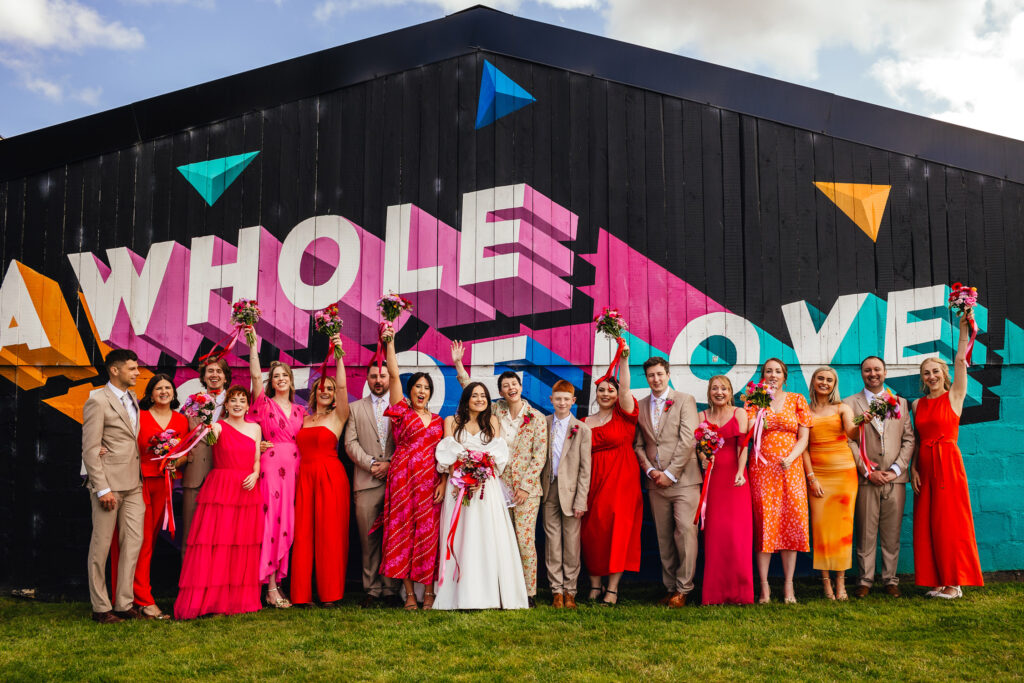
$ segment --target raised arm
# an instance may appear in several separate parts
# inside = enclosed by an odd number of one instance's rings
[[[335,364],[335,408],[334,412],[343,427],[349,417],[350,409],[348,400],[347,381],[343,357],[337,357]],[[335,348],[342,350],[342,343],[339,335],[333,335],[331,341]]]
[[[386,359],[389,376],[389,401],[391,405],[399,403],[403,397],[398,361],[394,345],[394,330],[388,323],[384,329],[382,335],[386,340]]]
[[[961,414],[967,391],[968,382],[967,363],[967,349],[970,339],[971,330],[970,323],[973,319],[973,310],[968,310],[960,317],[959,326],[959,340],[955,358],[953,378],[949,394],[950,403],[956,413]]]
[[[618,360],[619,364],[619,405],[622,411],[626,413],[632,413],[634,406],[634,399],[630,390],[630,373],[628,357],[629,353],[629,348],[628,344],[624,346],[623,351]]]
[[[470,376],[464,366],[462,361],[464,354],[464,347],[461,340],[454,340],[451,345],[451,357],[457,373],[457,379],[463,388],[470,382]]]
[[[249,352],[249,364],[251,384],[251,390],[250,394],[253,401],[263,389],[261,371],[257,349],[258,349],[258,337],[257,343],[250,347]],[[252,334],[255,338],[255,329],[251,326],[245,326],[245,333]]]
[[[841,417],[841,421],[844,432],[848,439],[856,441],[859,437],[859,427],[854,422],[855,417],[852,408],[848,405],[840,402],[838,410]]]

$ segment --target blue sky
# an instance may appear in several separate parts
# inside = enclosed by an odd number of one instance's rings
[[[517,15],[653,47],[1024,140],[1024,4],[1024,0],[862,0],[837,12],[834,5],[816,0],[687,0],[494,0],[485,4]],[[9,137],[170,91],[444,16],[477,3],[439,0],[0,0],[0,135]]]

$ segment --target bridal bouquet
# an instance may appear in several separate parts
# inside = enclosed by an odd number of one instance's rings
[[[168,455],[182,440],[178,437],[177,431],[172,429],[168,429],[152,436],[149,441],[149,450],[153,455],[155,460],[162,459]]]
[[[620,339],[623,331],[627,329],[628,325],[617,309],[605,306],[601,314],[595,316],[594,320],[597,325],[597,331],[604,334],[611,339]]]
[[[343,326],[343,321],[340,316],[337,304],[333,304],[321,310],[314,313],[314,327],[315,331],[325,335],[331,337],[340,333]],[[335,359],[341,359],[344,355],[344,351],[339,347],[334,346],[332,342]]]
[[[384,319],[389,322],[394,322],[404,311],[413,311],[413,305],[411,301],[391,291],[390,293],[380,298],[377,303],[377,307]]]
[[[705,458],[710,460],[725,443],[725,439],[721,437],[715,428],[705,420],[694,431],[697,452]]]
[[[767,460],[762,456],[760,445],[764,430],[765,414],[770,407],[775,394],[775,388],[771,385],[764,382],[755,383],[752,381],[747,384],[745,392],[741,397],[747,405],[757,408],[752,426],[748,434],[748,439],[754,441],[752,450],[757,461],[762,464],[767,464]]]
[[[215,441],[210,430],[213,422],[213,416],[217,406],[216,399],[210,394],[204,392],[200,392],[189,396],[182,407],[180,412],[187,417],[198,419],[204,429],[204,437],[207,443],[212,445]]]
[[[896,396],[887,390],[887,394],[884,398],[878,397],[874,398],[869,405],[868,409],[863,414],[859,415],[854,418],[854,423],[858,425],[863,423],[872,421],[876,417],[883,422],[888,419],[901,419],[901,412],[899,402]]]
[[[954,282],[948,300],[948,307],[960,316],[965,316],[977,304],[978,292],[977,288],[964,285],[959,282]],[[966,353],[966,366],[970,367],[973,348],[979,330],[977,323],[972,316],[967,319],[971,330],[971,334]]]
[[[488,479],[494,476],[494,465],[492,457],[486,453],[478,451],[468,451],[457,460],[450,477],[450,481],[458,490],[453,492],[453,497],[458,498],[461,505],[468,506],[479,489],[479,498],[482,499],[485,484]]]
[[[233,302],[231,320],[238,328],[245,326],[254,326],[259,320],[263,312],[255,299],[243,299]],[[247,332],[247,341],[250,347],[254,346],[256,341],[254,336],[251,332]]]

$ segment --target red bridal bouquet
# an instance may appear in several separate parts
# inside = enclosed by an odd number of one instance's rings
[[[152,460],[160,461],[166,484],[166,496],[164,504],[164,511],[162,528],[169,531],[173,538],[175,531],[173,516],[171,474],[167,467],[167,463],[179,456],[178,451],[182,440],[178,435],[177,430],[167,429],[152,436],[149,441],[149,451],[153,454]],[[181,476],[176,473],[176,477]]]
[[[954,282],[948,300],[948,307],[960,316],[967,315],[972,308],[977,304],[978,290],[974,287],[966,286],[959,282]],[[971,336],[968,344],[966,356],[966,365],[970,368],[972,353],[978,331],[977,324],[972,315],[968,320],[971,331]]]
[[[232,304],[232,310],[231,321],[239,328],[246,326],[255,326],[262,314],[262,311],[255,299],[246,299],[242,298]],[[250,347],[254,346],[256,341],[255,336],[251,333],[247,332],[247,341]]]
[[[770,408],[776,389],[771,385],[764,382],[755,383],[752,381],[747,384],[745,392],[741,397],[748,406],[757,408],[752,427],[748,433],[748,438],[754,442],[752,450],[756,459],[762,464],[768,464],[761,452],[760,445],[764,430],[765,412]]]
[[[875,470],[876,466],[870,460],[867,455],[864,433],[865,426],[876,418],[882,423],[889,419],[901,419],[901,411],[898,398],[890,391],[886,390],[884,397],[875,397],[870,403],[867,410],[854,418],[854,423],[859,426],[859,454],[868,474]]]
[[[206,438],[206,443],[213,445],[214,441],[210,430],[213,422],[213,416],[217,406],[215,397],[205,392],[199,392],[188,397],[182,407],[180,412],[187,417],[197,419],[201,422],[197,429],[202,429],[202,436]]]
[[[705,518],[709,485],[714,465],[714,455],[725,445],[725,440],[709,422],[703,421],[694,431],[694,436],[696,443],[696,449],[708,462],[694,523],[699,525],[703,530]]]
[[[337,304],[333,304],[313,314],[315,332],[331,337],[340,333],[343,326],[343,321],[340,316]],[[332,344],[335,359],[341,359],[344,355],[344,350],[338,347],[336,347]]]
[[[618,361],[620,357],[624,358],[628,355],[625,349],[625,342],[621,335],[628,327],[627,323],[616,308],[606,307],[594,319],[598,333],[604,333],[608,338],[616,341],[617,347],[608,370],[605,374],[596,380],[594,384],[599,384],[609,378],[618,376]]]
[[[153,456],[154,460],[162,459],[172,452],[172,451],[181,441],[177,434],[176,430],[171,429],[167,429],[151,437],[149,441],[149,449]]]
[[[452,492],[457,501],[456,509],[453,515],[446,541],[446,560],[455,557],[456,568],[455,573],[455,580],[459,581],[460,571],[458,560],[455,555],[454,544],[457,529],[463,507],[468,506],[478,490],[481,500],[483,495],[485,485],[488,479],[495,477],[494,461],[489,454],[479,451],[467,451],[455,462],[448,481],[458,490]],[[443,573],[438,583],[443,584],[444,578]]]

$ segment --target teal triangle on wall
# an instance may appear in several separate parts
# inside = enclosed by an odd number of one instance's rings
[[[532,95],[487,60],[484,60],[484,70],[481,82],[475,128],[480,129],[509,114],[535,101]]]
[[[203,198],[209,206],[213,205],[223,193],[240,175],[259,152],[257,151],[179,166],[178,170]]]

